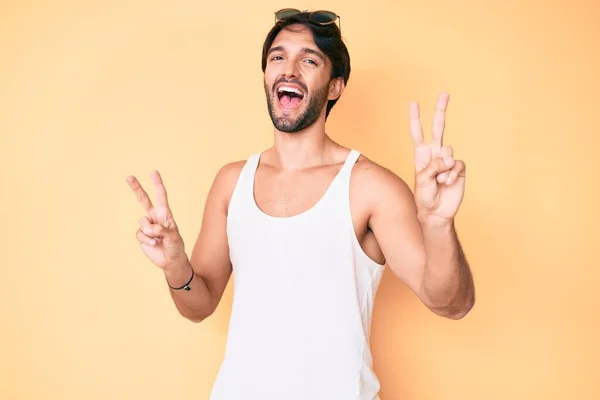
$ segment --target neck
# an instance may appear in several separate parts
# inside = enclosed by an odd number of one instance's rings
[[[326,134],[324,121],[318,120],[311,126],[301,131],[293,133],[287,133],[279,131],[275,129],[274,133],[273,160],[281,169],[288,170],[294,170],[322,164],[326,157],[335,145],[331,138]]]

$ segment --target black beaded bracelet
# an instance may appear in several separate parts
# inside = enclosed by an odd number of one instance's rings
[[[187,283],[180,287],[172,287],[167,280],[167,283],[170,288],[174,290],[179,290],[183,289],[188,291],[191,290],[191,287],[189,286],[193,279],[195,274],[193,268],[192,270],[192,274],[190,278]]]

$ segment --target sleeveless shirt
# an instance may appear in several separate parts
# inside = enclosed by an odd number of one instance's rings
[[[369,339],[373,304],[384,268],[365,254],[356,237],[350,210],[350,178],[353,167],[361,153],[351,149],[345,162],[320,200],[308,210],[290,217],[276,217],[263,212],[255,202],[254,191],[255,173],[259,164],[261,153],[252,154],[243,166],[230,201],[227,220],[227,233],[233,272],[233,299],[225,354],[211,393],[210,400],[379,400],[379,381],[373,370]]]

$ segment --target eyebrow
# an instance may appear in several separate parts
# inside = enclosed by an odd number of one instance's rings
[[[305,53],[314,55],[320,58],[324,61],[325,61],[325,56],[320,52],[311,48],[305,47],[304,46],[301,50],[302,53]],[[268,51],[267,55],[269,55],[274,52],[283,51],[285,50],[283,46],[275,46],[277,47],[273,47]]]

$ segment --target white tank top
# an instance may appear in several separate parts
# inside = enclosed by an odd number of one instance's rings
[[[225,355],[212,391],[210,400],[379,400],[379,381],[373,371],[369,340],[373,302],[384,268],[364,253],[356,237],[350,212],[349,189],[351,171],[361,153],[351,150],[343,166],[320,201],[307,211],[291,217],[274,217],[263,212],[254,200],[254,177],[260,158],[260,153],[250,156],[241,172],[230,201],[227,228],[233,272],[233,300]]]

